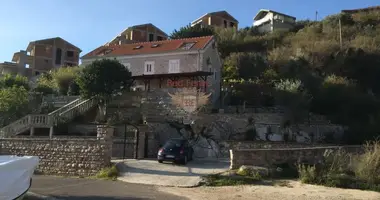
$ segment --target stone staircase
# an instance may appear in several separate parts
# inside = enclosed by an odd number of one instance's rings
[[[166,121],[166,120],[170,120],[179,119],[184,116],[187,115],[182,109],[178,108],[174,105],[172,105],[171,101],[171,97],[168,95],[166,91],[149,91],[151,92],[147,92],[142,96],[141,109],[142,114],[147,122],[150,123],[162,123]]]
[[[30,114],[19,119],[4,127],[0,129],[0,138],[11,137],[22,133],[30,129],[30,135],[34,135],[34,128],[50,128],[49,134],[51,138],[53,134],[53,127],[59,124],[67,122],[82,114],[83,114],[96,105],[97,105],[97,101],[94,99],[82,99],[78,98],[63,106],[48,114]]]

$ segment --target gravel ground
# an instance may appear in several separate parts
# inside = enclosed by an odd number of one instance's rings
[[[174,165],[170,163],[158,163],[157,160],[127,160],[117,164],[120,174],[118,180],[130,183],[145,184],[160,186],[192,187],[199,185],[200,181],[202,180],[201,176],[217,173],[223,172],[229,169],[229,162],[225,160],[195,160],[190,162],[186,165]]]
[[[192,200],[200,200],[204,199],[211,200],[253,200],[251,199],[260,200],[336,200],[380,200],[380,193],[368,191],[355,190],[347,189],[331,188],[320,186],[302,184],[296,181],[288,181],[287,184],[283,184],[283,186],[266,186],[262,185],[248,186],[239,186],[217,187],[182,188],[158,187],[159,191],[170,193],[176,195],[186,197]]]

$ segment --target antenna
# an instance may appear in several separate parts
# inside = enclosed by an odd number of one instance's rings
[[[316,11],[315,16],[315,21],[318,21],[318,11]]]

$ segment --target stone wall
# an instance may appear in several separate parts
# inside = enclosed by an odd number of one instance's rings
[[[36,171],[46,174],[76,176],[91,176],[96,174],[100,170],[105,167],[108,167],[111,163],[111,158],[112,142],[110,142],[109,138],[83,137],[55,137],[51,139],[43,137],[20,137],[16,138],[11,138],[1,139],[0,144],[0,155],[20,155],[37,156],[41,159]]]
[[[257,141],[221,141],[223,142],[219,142],[219,145],[220,157],[229,157],[230,155],[230,150],[251,149],[275,149],[294,148],[301,148],[320,147],[324,147],[331,146],[331,144],[310,144],[291,142],[279,142]]]
[[[342,149],[348,152],[357,153],[362,151],[362,146],[328,146],[324,147],[297,148],[270,149],[230,149],[230,158],[231,162],[230,169],[236,169],[243,165],[250,165],[264,167],[270,167],[277,164],[285,164],[283,163],[294,164],[298,162],[312,164],[316,164],[323,160],[323,156],[326,150],[330,150],[335,151]]]

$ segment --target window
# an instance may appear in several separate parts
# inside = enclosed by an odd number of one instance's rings
[[[145,62],[145,67],[144,74],[153,74],[154,72],[154,62]]]
[[[192,48],[195,44],[195,42],[189,42],[187,43],[183,43],[183,45],[181,45],[181,48],[184,50],[188,50]]]
[[[72,51],[67,51],[66,53],[67,57],[72,58],[70,57],[74,57],[74,52]]]
[[[159,47],[159,44],[152,44],[152,46],[150,47],[154,48]]]
[[[140,49],[144,46],[140,45],[138,46],[137,46],[133,48],[134,50],[139,49]]]
[[[180,73],[180,60],[169,60],[169,73]]]
[[[25,68],[29,68],[29,64],[27,64],[26,63]]]
[[[165,39],[161,36],[157,36],[157,41],[160,41]]]
[[[59,48],[57,48],[56,51],[56,55],[55,64],[60,65],[61,64],[62,50]]]
[[[154,34],[150,33],[149,36],[149,41],[154,41]]]
[[[36,71],[35,74],[36,76],[40,75],[40,72]]]
[[[227,22],[228,21],[224,20],[224,27],[227,28]]]
[[[234,22],[230,22],[230,27],[234,27],[235,25],[235,23]]]

